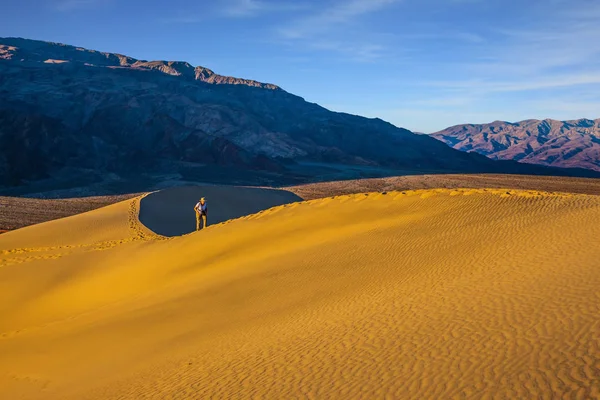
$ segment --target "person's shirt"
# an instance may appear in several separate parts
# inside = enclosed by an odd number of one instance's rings
[[[207,203],[202,204],[199,202],[198,202],[195,207],[197,211],[203,213],[207,213]]]

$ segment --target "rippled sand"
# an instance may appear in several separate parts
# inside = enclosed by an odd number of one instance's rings
[[[197,233],[167,240],[152,233],[138,222],[139,197],[91,212],[6,233],[0,236],[0,391],[6,399],[269,398],[600,398],[600,197],[513,190],[441,189],[348,195],[285,205],[217,225]]]

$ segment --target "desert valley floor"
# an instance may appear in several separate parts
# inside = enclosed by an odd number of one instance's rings
[[[447,188],[345,194],[283,204],[208,227],[200,232],[169,238],[157,235],[139,221],[141,195],[84,213],[0,234],[0,392],[8,399],[60,399],[351,398],[600,398],[600,196],[518,189]]]

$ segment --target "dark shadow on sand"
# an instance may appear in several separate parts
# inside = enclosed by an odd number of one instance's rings
[[[196,227],[196,218],[193,208],[201,197],[206,197],[208,205],[208,226],[229,220],[252,214],[276,206],[303,200],[293,193],[283,190],[228,186],[206,185],[204,186],[194,186],[176,187],[149,194],[141,200],[139,219],[147,228],[158,234],[169,237],[182,235],[195,231]]]

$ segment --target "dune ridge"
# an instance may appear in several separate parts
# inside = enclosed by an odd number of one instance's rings
[[[170,239],[151,234],[136,218],[139,198],[87,213],[3,234],[0,238],[0,388],[11,398],[35,399],[216,398],[600,398],[600,344],[598,340],[600,304],[599,196],[519,190],[466,188],[364,193],[286,204],[210,227],[204,231]],[[61,255],[57,258],[35,258],[12,263],[24,255]]]
[[[367,192],[446,188],[451,189],[466,187],[479,188],[505,188],[551,192],[562,192],[600,195],[600,179],[517,175],[487,174],[471,174],[467,175],[447,174],[436,175],[414,175],[315,183],[279,188],[292,193],[305,200],[329,197],[337,195]],[[0,232],[4,230],[8,231],[88,211],[139,196],[136,194],[65,198],[53,200],[34,198],[10,197],[0,197]],[[249,194],[238,187],[229,187],[230,195],[236,196]],[[168,210],[170,214],[159,218],[180,219],[176,211]],[[217,219],[230,219],[240,211],[235,204],[235,212]],[[215,186],[199,185],[201,191],[206,193]],[[169,198],[169,194],[159,193],[158,197],[165,196],[166,202],[176,206]],[[215,193],[219,197],[229,188],[222,186],[216,186],[221,193]],[[192,228],[187,228],[188,232],[195,228],[193,218],[186,217],[186,222],[192,224]],[[182,201],[187,201],[187,194],[177,193]],[[189,210],[189,204],[179,204],[182,209]],[[180,189],[170,188],[174,195]],[[188,202],[197,202],[197,195]],[[151,206],[150,215],[157,209]],[[261,204],[261,208],[275,204]],[[244,212],[257,211],[246,208]],[[184,229],[177,234],[186,233]],[[160,200],[156,206],[161,207]],[[210,214],[213,222],[214,214]],[[140,219],[145,220],[143,214]],[[213,193],[209,193],[211,199]]]

